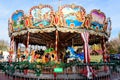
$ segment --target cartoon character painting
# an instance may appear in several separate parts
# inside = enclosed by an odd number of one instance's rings
[[[47,5],[41,5],[38,7],[31,8],[30,13],[32,17],[32,21],[33,25],[34,26],[38,28],[40,28],[49,27],[51,23],[52,21],[53,23],[52,17],[53,19],[51,12],[53,12],[53,10],[51,6]]]
[[[61,11],[63,14],[63,16],[66,22],[67,26],[68,27],[73,28],[77,27],[81,27],[85,18],[85,12],[82,8],[77,6],[76,8],[75,4],[73,7],[72,5],[68,7],[68,5],[66,6],[64,6],[64,9],[63,7]]]
[[[23,20],[24,14],[22,10],[20,10],[16,11],[12,16],[12,18],[13,24],[12,22],[13,30],[14,31],[18,31],[22,29],[24,29],[24,18]]]
[[[102,12],[99,11],[101,10],[92,10],[91,15],[92,19],[91,24],[91,28],[94,28],[92,29],[99,31],[97,30],[102,31],[104,26],[103,26],[106,18],[104,13]]]

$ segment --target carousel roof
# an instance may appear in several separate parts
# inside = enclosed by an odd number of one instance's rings
[[[86,12],[84,8],[78,5],[73,4],[71,5],[64,5],[59,7],[58,10],[59,11],[54,11],[53,7],[49,5],[44,5],[40,4],[40,5],[32,7],[28,15],[24,14],[24,11],[22,10],[17,10],[14,12],[9,20],[9,29],[8,27],[10,37],[14,36],[15,40],[20,43],[22,43],[27,40],[27,34],[29,31],[30,35],[30,44],[34,44],[43,45],[49,42],[55,42],[55,31],[58,30],[59,34],[59,42],[61,42],[61,45],[65,43],[66,42],[70,42],[70,44],[73,40],[72,39],[74,38],[74,43],[77,44],[83,44],[82,37],[81,39],[80,33],[85,32],[89,32],[90,34],[90,39],[89,44],[96,43],[94,42],[99,43],[101,38],[101,37],[105,37],[105,38],[107,41],[110,36],[111,28],[111,22],[110,18],[106,18],[105,14],[99,10],[95,9],[90,12],[90,14],[86,14]]]

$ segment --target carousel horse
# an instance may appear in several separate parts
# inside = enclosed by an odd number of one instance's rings
[[[72,47],[68,47],[66,52],[70,52],[70,53],[68,57],[67,62],[68,64],[70,60],[72,60],[76,59],[80,61],[83,61],[84,59],[84,53],[76,54],[76,53]]]

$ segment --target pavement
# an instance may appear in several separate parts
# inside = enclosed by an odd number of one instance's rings
[[[14,76],[15,74],[14,78],[4,74],[3,72],[0,72],[0,80],[38,80],[45,79],[46,80],[47,79],[52,80],[50,79],[54,79],[58,80],[56,79],[65,80],[71,80],[69,79],[76,80],[88,80],[86,79],[82,79],[84,78],[80,75],[76,74],[64,74],[66,73],[62,74],[57,74],[57,75],[55,78],[53,74],[42,74],[39,76],[38,77],[32,74],[29,74],[25,75],[22,73],[15,73]],[[102,77],[102,75],[98,78],[92,80],[120,80],[120,73],[112,73],[111,75],[106,77]],[[104,74],[103,72],[102,74]]]

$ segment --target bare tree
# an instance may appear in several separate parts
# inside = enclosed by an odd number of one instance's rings
[[[115,38],[111,40],[108,42],[109,46],[107,47],[109,47],[109,51],[112,53],[120,53],[120,33],[119,33],[117,38]]]
[[[8,42],[4,40],[0,40],[0,50],[5,51],[3,50],[8,50]]]

